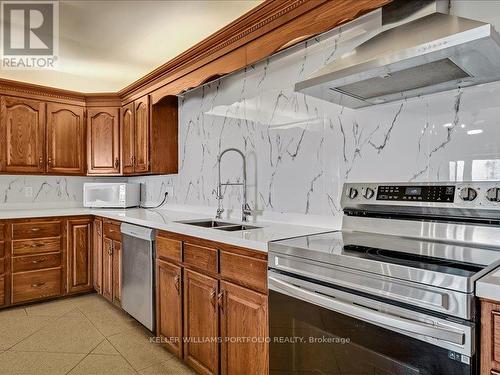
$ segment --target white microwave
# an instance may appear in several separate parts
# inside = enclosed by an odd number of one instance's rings
[[[136,207],[140,205],[140,183],[84,183],[83,202],[84,207],[99,208],[121,208]]]

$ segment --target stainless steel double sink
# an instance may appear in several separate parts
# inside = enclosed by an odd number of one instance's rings
[[[178,221],[178,223],[186,224],[200,227],[211,228],[219,230],[228,231],[243,231],[262,228],[261,227],[248,225],[244,224],[238,224],[221,221],[213,220],[189,220],[185,221]]]

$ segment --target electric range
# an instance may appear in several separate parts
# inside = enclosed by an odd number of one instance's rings
[[[473,374],[478,371],[479,315],[474,290],[476,280],[500,266],[500,182],[450,183],[367,183],[345,184],[342,194],[343,222],[341,231],[295,238],[271,243],[269,249],[270,361],[270,373],[299,373],[313,370],[319,373],[436,374]],[[282,342],[283,336],[300,337],[304,341]],[[349,361],[354,356],[359,360]]]

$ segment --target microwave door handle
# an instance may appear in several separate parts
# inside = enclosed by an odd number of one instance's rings
[[[457,330],[451,330],[439,327],[413,320],[403,318],[373,310],[325,296],[294,285],[282,280],[269,276],[268,279],[269,289],[289,295],[323,307],[372,324],[390,329],[394,329],[416,335],[425,336],[459,345],[463,345],[465,341],[465,333]]]

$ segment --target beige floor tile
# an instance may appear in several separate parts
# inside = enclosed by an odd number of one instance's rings
[[[54,375],[65,374],[79,362],[85,356],[81,354],[47,353],[17,352],[7,351],[0,355],[0,374],[19,375]]]
[[[63,315],[77,308],[72,299],[61,299],[63,300],[58,300],[41,303],[30,305],[25,307],[26,313],[30,316],[45,316],[58,317]]]
[[[195,375],[196,373],[191,369],[179,360],[175,358],[165,362],[160,363],[139,371],[139,374],[144,375]]]
[[[53,320],[49,317],[27,316],[25,312],[18,311],[14,312],[12,311],[7,314],[0,314],[0,350],[6,350],[23,340],[49,324]]]
[[[96,312],[100,312],[104,310],[112,309],[115,307],[111,303],[102,296],[95,293],[87,294],[79,296],[72,298],[72,301],[82,312],[87,313]]]
[[[140,325],[132,317],[116,308],[109,303],[105,301],[106,306],[98,310],[80,309],[85,315],[104,336],[108,337],[131,329]]]
[[[112,345],[105,338],[91,353],[91,354],[95,354],[114,355],[120,355]]]
[[[13,308],[9,308],[0,310],[0,320],[4,318],[11,317],[18,317],[27,316],[27,314],[24,308],[22,307],[15,307]]]
[[[110,355],[94,355],[90,354],[71,371],[70,370],[69,375],[132,375],[136,374],[135,370],[130,366],[122,356]]]
[[[104,338],[84,315],[80,311],[75,310],[54,320],[37,332],[13,347],[11,350],[18,351],[37,351],[63,353],[90,353]]]
[[[111,343],[130,364],[137,370],[141,370],[151,366],[157,364],[171,360],[174,357],[164,348],[158,344],[151,343],[149,339],[151,334],[141,327],[139,328],[132,329],[110,337],[108,339]]]

